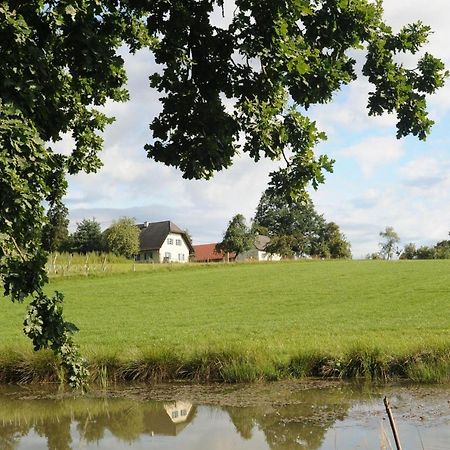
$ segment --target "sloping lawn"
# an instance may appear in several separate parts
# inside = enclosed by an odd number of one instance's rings
[[[269,366],[285,365],[294,359],[315,355],[320,358],[331,357],[337,361],[356,351],[382,355],[381,359],[393,356],[407,358],[418,353],[437,352],[448,356],[450,349],[450,261],[298,261],[270,263],[202,265],[144,272],[52,279],[50,289],[64,292],[66,317],[81,328],[75,339],[90,360],[113,358],[130,361],[148,354],[177,358],[182,362],[204,355],[231,354]],[[4,298],[0,306],[0,349],[23,349],[31,347],[20,331],[25,307],[12,304]]]

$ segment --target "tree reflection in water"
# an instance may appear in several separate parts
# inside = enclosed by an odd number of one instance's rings
[[[338,422],[347,420],[355,425],[355,411],[366,408],[365,417],[370,416],[375,405],[382,404],[382,393],[373,387],[368,391],[351,387],[324,389],[292,389],[280,394],[279,385],[273,385],[266,391],[262,388],[228,388],[214,397],[212,404],[226,404],[231,406],[194,406],[188,401],[159,402],[143,400],[144,396],[139,390],[135,401],[129,397],[115,398],[62,397],[57,395],[16,388],[0,388],[0,450],[16,450],[24,446],[38,450],[73,450],[91,445],[99,449],[122,449],[126,442],[128,448],[141,448],[144,440],[147,445],[162,445],[166,448],[189,450],[204,448],[237,448],[283,450],[316,450],[330,445],[328,430],[340,426]],[[428,428],[434,436],[429,438],[439,444],[449,439],[448,424],[450,417],[447,400],[450,388],[439,389],[425,401],[418,390],[405,388],[401,395],[397,385],[393,390],[403,402],[403,413],[422,407],[428,401],[428,409],[420,413],[429,418],[437,411],[445,411],[437,417],[437,428],[432,429],[428,420]],[[415,436],[401,436],[409,440],[409,448],[414,448],[417,431],[416,425],[410,424]],[[363,436],[372,430],[362,424],[359,429]],[[253,394],[260,395],[258,401],[248,402]],[[163,399],[172,397],[169,391],[164,391]],[[379,427],[371,437],[378,439]],[[219,445],[221,439],[227,440],[227,446]],[[183,439],[171,439],[181,433]],[[409,416],[407,422],[412,422],[415,417]],[[366,401],[376,399],[370,406]],[[153,441],[153,436],[159,436],[158,441]],[[215,414],[219,410],[226,414]],[[196,399],[206,398],[201,395]],[[189,388],[183,392],[189,393]]]
[[[40,421],[33,426],[34,430],[39,436],[47,438],[47,444],[48,450],[71,450],[72,437],[70,429],[72,418],[66,414],[60,417],[50,418],[44,421]]]
[[[301,392],[295,400],[295,404],[265,407],[236,408],[232,407],[224,408],[228,413],[237,431],[243,439],[251,439],[253,430],[255,426],[264,433],[269,447],[273,450],[289,450],[293,449],[300,450],[304,449],[313,450],[320,448],[327,430],[334,425],[336,421],[344,419],[351,405],[351,391],[329,390],[325,396],[323,390],[306,390]]]
[[[63,399],[59,400],[49,399],[16,399],[2,396],[0,390],[0,450],[14,450],[18,445],[22,437],[29,435],[33,432],[47,440],[47,449],[52,450],[71,450],[72,439],[71,425],[75,424],[80,440],[89,443],[101,443],[105,436],[105,432],[109,431],[116,439],[130,445],[145,435],[157,435],[176,436],[196,417],[196,407],[188,402],[141,402],[129,400],[114,399],[108,400],[100,399]]]

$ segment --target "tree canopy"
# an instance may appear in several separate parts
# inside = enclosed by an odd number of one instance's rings
[[[52,204],[47,213],[47,223],[43,226],[42,243],[44,250],[51,252],[60,251],[64,246],[68,239],[69,235],[68,227],[69,223],[68,214],[68,208],[61,202],[59,201]]]
[[[68,245],[71,252],[81,253],[85,254],[91,252],[100,252],[105,249],[105,245],[100,224],[95,218],[89,219],[84,218],[81,222],[77,223],[76,231],[72,234],[70,236]]]
[[[397,137],[413,134],[424,140],[433,122],[427,116],[425,96],[443,85],[445,74],[442,62],[427,53],[410,69],[395,61],[398,53],[416,53],[426,41],[431,29],[420,22],[403,27],[398,34],[383,22],[381,2],[334,0],[301,1],[237,0],[234,14],[230,24],[221,28],[211,24],[210,15],[214,7],[223,7],[224,0],[178,1],[173,2],[159,1],[150,2],[148,22],[150,32],[162,37],[154,51],[156,61],[164,66],[163,74],[156,73],[151,76],[151,85],[161,92],[163,109],[151,124],[154,142],[146,146],[147,154],[156,160],[180,168],[186,178],[210,178],[216,170],[230,166],[237,151],[247,152],[256,162],[262,157],[285,160],[287,166],[271,174],[271,187],[294,199],[310,183],[315,187],[324,180],[324,171],[332,171],[332,161],[326,156],[315,157],[313,147],[326,137],[302,111],[312,105],[329,102],[336,91],[357,78],[356,61],[347,51],[366,47],[367,53],[363,73],[374,87],[369,95],[368,110],[370,115],[379,115],[385,112],[397,114]],[[225,106],[224,98],[234,99],[234,109],[231,113]]]
[[[323,258],[343,259],[352,257],[351,250],[351,246],[344,235],[341,231],[339,226],[334,222],[328,222],[319,230],[317,243],[312,247],[311,255]]]
[[[24,327],[25,333],[32,339],[35,349],[51,348],[61,360],[69,382],[73,385],[79,385],[85,376],[86,371],[71,337],[75,327],[63,319],[62,294],[56,292],[51,298],[44,294],[43,287],[47,280],[45,265],[47,256],[42,246],[42,228],[46,221],[43,202],[47,201],[51,207],[62,199],[67,188],[66,174],[95,171],[101,166],[97,154],[102,146],[101,132],[111,120],[96,108],[110,99],[118,101],[127,99],[127,93],[123,86],[126,81],[122,58],[118,54],[119,47],[126,41],[131,50],[148,43],[148,33],[138,14],[127,3],[88,1],[84,2],[35,0],[25,1],[0,1],[0,276],[6,295],[10,295],[12,300],[21,302],[28,296],[32,297]],[[69,155],[62,155],[52,150],[52,143],[61,139],[64,133],[71,133],[76,144]]]
[[[140,232],[138,227],[137,227],[134,219],[129,217],[122,217],[111,225],[104,233],[104,237],[106,244],[108,250],[119,256],[123,256],[130,258],[139,253],[139,236]]]
[[[358,77],[350,49],[366,48],[367,52],[363,73],[374,87],[368,98],[368,113],[373,116],[389,112],[397,114],[397,137],[413,134],[424,140],[432,124],[426,109],[426,96],[442,86],[447,75],[442,62],[426,52],[410,69],[395,59],[398,53],[418,53],[432,30],[420,22],[405,26],[396,34],[383,20],[382,1],[374,3],[367,0],[236,0],[234,14],[230,23],[221,27],[211,24],[211,11],[224,7],[224,0],[73,1],[69,0],[0,0],[0,276],[6,295],[21,303],[28,295],[32,297],[25,329],[36,349],[51,347],[61,359],[72,384],[80,383],[84,373],[70,335],[74,327],[62,319],[61,293],[49,298],[44,292],[46,254],[42,246],[42,228],[46,221],[43,202],[47,201],[51,207],[62,199],[67,189],[66,174],[97,171],[101,164],[98,154],[102,146],[101,133],[112,119],[99,110],[108,100],[123,101],[127,99],[125,69],[118,49],[125,44],[133,52],[142,47],[149,47],[164,71],[150,75],[151,85],[161,93],[162,111],[151,123],[152,138],[146,148],[149,157],[180,169],[185,178],[210,178],[217,170],[230,166],[236,152],[246,152],[256,161],[263,157],[285,161],[286,165],[271,175],[271,189],[293,200],[304,193],[310,183],[315,189],[324,179],[324,172],[332,170],[332,159],[314,154],[314,146],[326,137],[304,113],[310,105],[330,102],[334,93]],[[63,154],[54,151],[53,143],[61,139],[65,132],[74,138],[74,147]],[[224,106],[229,100],[235,104],[232,112]],[[46,312],[50,304],[55,306],[53,316]]]
[[[311,200],[300,199],[289,202],[284,196],[267,189],[262,195],[254,217],[254,229],[266,232],[271,239],[266,251],[273,253],[277,253],[283,256],[290,256],[294,255],[301,256],[309,255],[324,258],[351,258],[350,245],[336,223],[332,222],[327,223],[323,215],[318,214]]]
[[[384,240],[379,243],[380,249],[380,255],[385,259],[390,260],[398,250],[397,244],[400,242],[400,238],[396,231],[391,226],[387,226],[384,231],[380,231],[379,236]]]
[[[450,259],[450,240],[443,240],[438,242],[433,246],[420,246],[418,249],[414,243],[406,244],[400,256],[400,259]]]
[[[218,252],[235,253],[235,257],[250,249],[254,240],[254,235],[251,230],[246,224],[245,217],[241,214],[236,214],[231,220],[228,225],[227,229],[224,234],[222,241],[216,245],[216,249]]]

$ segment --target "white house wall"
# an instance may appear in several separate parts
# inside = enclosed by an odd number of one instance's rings
[[[256,248],[253,248],[249,250],[242,253],[239,253],[236,259],[236,261],[237,261],[258,260],[258,252]]]
[[[277,261],[281,260],[281,256],[277,254],[273,254],[267,253],[264,251],[258,250],[255,248],[249,250],[238,255],[236,259],[238,261],[246,261],[250,260],[261,261]]]
[[[169,233],[169,234],[162,245],[159,251],[159,256],[160,262],[176,262],[185,263],[189,262],[189,249],[182,235],[175,233]]]
[[[260,260],[265,261],[279,261],[282,259],[280,255],[267,253],[263,251],[259,251],[260,255]]]

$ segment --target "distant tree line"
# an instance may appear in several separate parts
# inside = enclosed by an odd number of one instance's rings
[[[450,240],[443,240],[438,242],[433,246],[424,246],[416,247],[415,243],[410,243],[406,244],[400,256],[400,259],[450,259]]]
[[[268,189],[262,195],[251,227],[247,226],[244,216],[240,214],[234,216],[230,222],[221,242],[217,246],[217,250],[239,254],[250,249],[257,234],[268,236],[271,240],[264,251],[286,257],[351,258],[351,247],[345,236],[335,222],[327,222],[323,216],[317,212],[311,200],[299,200],[288,203],[285,198]]]
[[[425,246],[425,245],[418,247],[413,243],[408,243],[402,248],[398,246],[401,239],[393,227],[387,226],[386,229],[378,234],[382,237],[383,241],[379,243],[380,248],[380,252],[371,253],[366,256],[367,259],[392,259],[395,254],[402,260],[423,259],[450,259],[450,240],[443,240],[437,243],[433,246]]]
[[[67,208],[61,204],[56,204],[51,207],[47,214],[47,223],[43,230],[43,244],[45,249],[50,252],[61,251],[59,252],[79,253],[83,254],[91,252],[111,252],[119,256],[124,256],[130,258],[139,253],[139,230],[135,223],[134,219],[127,217],[123,217],[114,222],[111,226],[102,232],[100,223],[95,218],[89,219],[84,219],[78,223],[75,231],[70,234],[68,229],[69,221]]]

